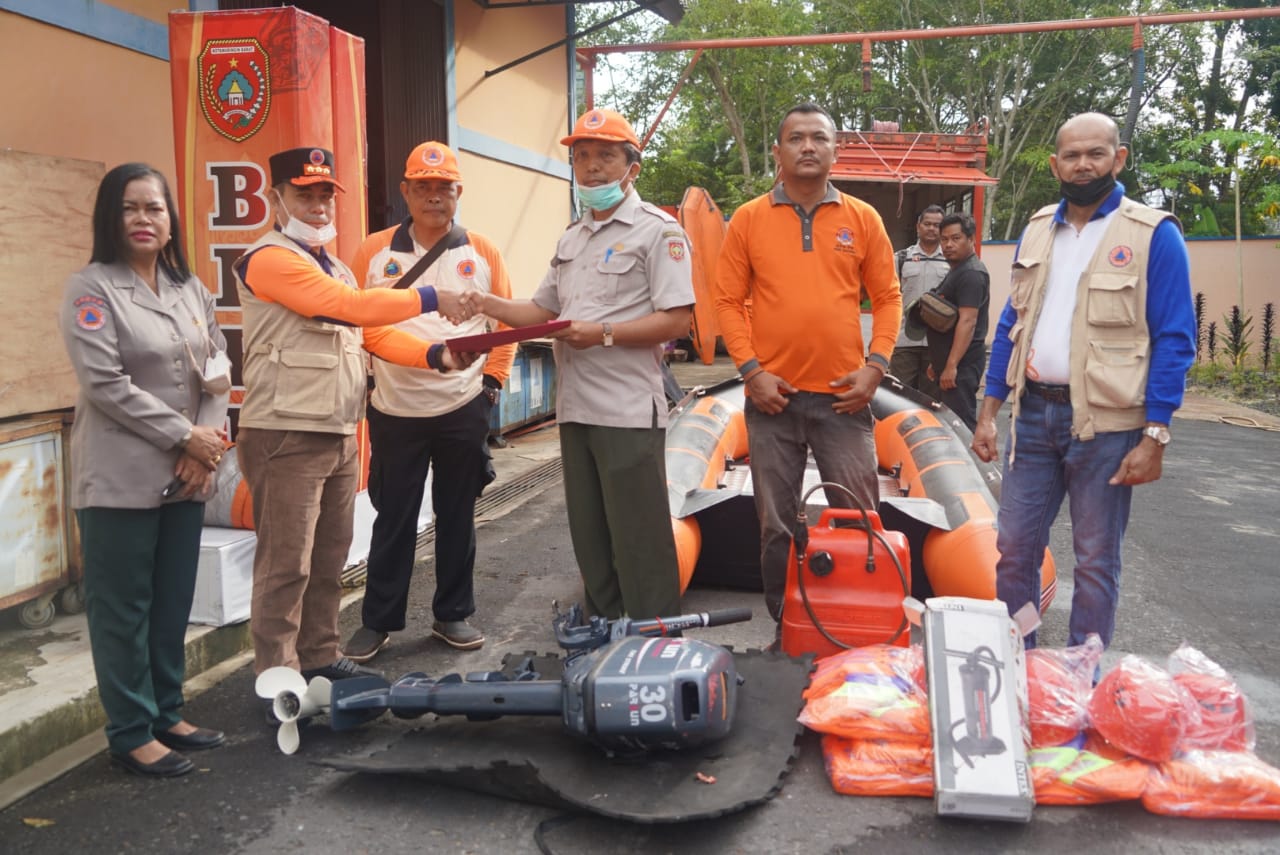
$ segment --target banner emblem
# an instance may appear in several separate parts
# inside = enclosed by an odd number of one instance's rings
[[[205,118],[214,130],[235,142],[243,142],[263,127],[270,108],[270,68],[269,57],[260,43],[253,37],[232,39],[216,39],[207,41],[199,57],[200,101]]]

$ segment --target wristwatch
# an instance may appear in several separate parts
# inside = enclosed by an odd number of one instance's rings
[[[612,324],[606,322],[602,324],[603,332],[603,340],[602,342],[604,347],[612,347],[614,344]]]
[[[1143,435],[1154,440],[1157,444],[1163,448],[1169,444],[1171,440],[1171,434],[1166,425],[1149,425],[1143,430]]]

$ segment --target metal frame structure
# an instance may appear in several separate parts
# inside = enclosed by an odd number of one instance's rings
[[[1142,54],[1144,27],[1235,20],[1247,20],[1280,17],[1280,8],[1239,9],[1000,24],[989,24],[923,29],[782,36],[679,40],[670,42],[577,47],[577,60],[584,73],[586,108],[594,107],[593,69],[597,56],[614,53],[659,52],[694,50],[695,54],[643,139],[647,144],[704,50],[739,48],[776,47],[862,43],[861,61],[864,92],[871,89],[872,44],[879,42],[898,42],[1048,32],[1133,27],[1132,48],[1136,55]],[[880,181],[898,182],[900,200],[903,185],[912,180],[922,183],[957,183],[942,176],[943,180],[930,182],[919,168],[913,170],[907,162],[912,150],[921,143],[935,147],[944,162],[951,158],[941,154],[944,146],[955,146],[956,154],[967,147],[966,135],[892,134],[841,131],[841,160],[837,160],[836,169],[844,162],[851,166],[862,158],[846,138],[857,135],[867,146],[866,156],[879,159],[885,170]],[[972,156],[966,165],[981,171],[985,169],[986,137],[984,120],[978,136],[972,140]],[[973,216],[981,223],[985,196],[982,182],[974,180]],[[897,168],[890,165],[882,152],[900,150],[905,144],[908,148]],[[833,168],[833,180],[841,179]]]
[[[472,1],[485,10],[542,6],[555,6],[578,5],[595,2],[606,2],[606,0],[474,0]],[[684,12],[684,4],[679,0],[653,0],[649,2],[642,0],[635,0],[638,6],[650,8],[671,23],[677,23],[682,19]]]

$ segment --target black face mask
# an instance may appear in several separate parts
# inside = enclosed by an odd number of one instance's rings
[[[1071,204],[1083,207],[1091,206],[1111,193],[1117,183],[1114,175],[1108,173],[1083,184],[1060,182],[1061,194]]]

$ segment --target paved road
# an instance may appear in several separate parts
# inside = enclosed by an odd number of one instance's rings
[[[300,755],[280,757],[251,692],[251,674],[244,667],[190,704],[191,719],[228,730],[231,744],[199,757],[201,772],[172,782],[143,781],[112,770],[102,754],[0,814],[0,848],[9,853],[130,852],[144,853],[415,852],[521,853],[537,851],[535,829],[559,812],[406,779],[342,774],[310,764],[309,759],[347,752],[366,754],[380,749],[414,723],[380,720],[354,733],[307,732]],[[1280,766],[1280,676],[1276,555],[1280,552],[1280,434],[1207,423],[1180,421],[1162,482],[1139,490],[1127,550],[1123,600],[1114,650],[1162,658],[1185,638],[1235,673],[1255,704],[1261,757]],[[817,740],[805,737],[799,762],[778,798],[759,808],[715,821],[654,828],[586,817],[546,831],[550,851],[597,854],[605,851],[795,853],[869,851],[990,853],[994,851],[1167,853],[1280,852],[1280,825],[1182,820],[1154,817],[1135,804],[1080,808],[1039,808],[1029,826],[936,819],[929,799],[853,799],[833,794],[825,780]],[[502,651],[551,648],[547,604],[575,598],[576,582],[559,489],[553,489],[479,532],[479,620],[490,635],[485,649],[457,657],[412,631],[400,634],[378,663],[391,675],[419,669],[434,673],[495,667]],[[769,627],[756,620],[704,636],[740,646],[759,646],[769,638]],[[757,595],[694,590],[686,600],[691,608],[758,604]],[[1045,620],[1044,644],[1063,643],[1070,588],[1065,584]],[[424,572],[415,587],[410,626],[429,626],[430,574]],[[1067,565],[1069,530],[1064,517],[1054,530],[1059,566]],[[53,819],[49,828],[27,828],[22,818]]]

